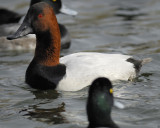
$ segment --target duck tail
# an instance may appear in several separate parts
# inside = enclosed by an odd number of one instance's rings
[[[148,63],[152,61],[152,58],[146,58],[142,59],[141,65],[142,64],[143,65]]]

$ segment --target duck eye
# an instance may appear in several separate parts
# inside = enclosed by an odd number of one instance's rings
[[[112,88],[109,90],[110,94],[113,94],[113,89]]]
[[[41,18],[43,17],[42,14],[39,14],[38,17]]]

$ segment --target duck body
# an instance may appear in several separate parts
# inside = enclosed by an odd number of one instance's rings
[[[68,55],[64,57],[60,58],[60,63],[64,64],[66,67],[66,73],[62,80],[59,83],[57,87],[57,89],[65,91],[76,91],[81,89],[91,84],[91,83],[95,78],[100,77],[106,77],[110,79],[111,81],[124,80],[126,81],[130,79],[134,79],[137,75],[136,71],[134,67],[134,64],[127,61],[127,59],[131,58],[131,56],[124,55],[118,54],[106,54],[102,53],[86,52],[79,52],[81,53],[76,53]]]
[[[34,88],[43,89],[55,89],[63,91],[76,91],[80,90],[85,87],[90,85],[93,80],[98,77],[107,77],[111,79],[112,81],[123,80],[127,81],[128,80],[132,78],[133,80],[136,76],[136,71],[134,67],[134,64],[127,61],[127,59],[131,57],[130,56],[118,54],[112,54],[94,53],[80,52],[82,53],[77,53],[68,55],[60,58],[60,64],[59,64],[55,66],[45,66],[38,64],[33,60],[27,70],[26,75],[26,82]],[[38,81],[38,83],[34,82],[32,81]],[[37,83],[33,85],[32,84],[32,83]],[[43,84],[46,83],[48,84]]]
[[[25,45],[21,45],[21,40],[16,40],[16,43],[8,42],[10,41],[4,40],[4,38],[5,36],[10,35],[16,32],[16,31],[20,26],[20,25],[24,19],[24,16],[6,9],[0,9],[0,16],[5,18],[1,18],[0,23],[0,31],[1,29],[0,36],[0,46],[4,48],[1,50],[23,50],[34,49],[35,47],[35,42],[37,41],[32,41],[30,42],[29,43],[30,39],[36,39],[36,37],[34,35],[30,36],[30,35],[25,38],[24,37],[25,42],[29,42],[28,44],[30,44],[34,47],[32,47]],[[61,0],[54,1],[50,0],[31,0],[30,6],[31,6],[36,3],[43,1],[51,5],[52,6],[55,13],[56,14],[63,13],[69,15],[77,15],[77,12],[76,12],[72,10],[66,9],[66,6],[65,9],[61,8],[65,6],[62,4]],[[61,35],[61,49],[68,49],[70,46],[71,42],[71,38],[69,33],[67,29],[64,25],[60,24],[59,23],[59,27]]]
[[[36,46],[35,53],[34,57],[29,66],[26,72],[26,82],[32,87],[38,89],[55,89],[65,91],[77,91],[85,87],[90,85],[93,80],[98,77],[107,77],[113,81],[120,80],[127,80],[135,78],[138,74],[142,65],[150,61],[150,59],[136,60],[130,56],[118,54],[89,53],[85,52],[71,54],[60,58],[60,50],[61,46],[60,42],[60,32],[55,15],[52,8],[47,3],[42,2],[34,4],[29,10],[22,24],[15,34],[7,37],[8,39],[13,40],[32,33],[36,34]]]
[[[70,47],[71,43],[71,38],[69,33],[66,27],[62,24],[58,24],[59,26],[61,38],[61,49],[68,49]]]

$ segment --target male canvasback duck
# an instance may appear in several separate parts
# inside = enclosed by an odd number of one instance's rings
[[[9,10],[4,9],[0,9],[0,17],[1,15],[0,24],[1,24],[0,27],[1,32],[0,33],[0,42],[1,50],[17,50],[34,49],[36,41],[35,42],[35,37],[34,35],[30,35],[23,39],[25,43],[26,42],[29,42],[25,45],[23,44],[21,40],[19,40],[13,41],[16,43],[12,43],[12,41],[7,41],[5,37],[6,36],[15,33],[17,29],[18,29],[20,25],[18,22],[22,22],[24,18],[23,16],[17,13],[13,12]],[[62,13],[65,14],[74,16],[77,15],[77,12],[73,10],[66,8],[67,7],[63,4],[62,4],[61,0],[31,0],[30,6],[34,4],[42,1],[46,2],[52,6],[55,13],[56,14]],[[61,49],[68,49],[70,46],[71,42],[71,38],[69,33],[67,29],[64,25],[60,24],[59,25],[61,36]]]
[[[29,10],[22,24],[15,34],[8,36],[7,39],[11,40],[16,39],[31,33],[35,34],[37,39],[36,42],[35,54],[33,59],[29,65],[26,72],[26,83],[32,87],[38,89],[56,89],[66,91],[77,91],[91,84],[94,79],[101,76],[109,78],[111,81],[122,80],[128,81],[134,79],[138,74],[142,65],[152,60],[149,58],[141,60],[136,60],[130,56],[126,55],[117,54],[113,54],[93,53],[83,52],[71,54],[60,58],[60,50],[61,46],[59,26],[58,26],[56,17],[52,8],[49,4],[43,2],[39,2],[41,3],[34,4]]]
[[[87,104],[87,111],[88,119],[89,123],[88,128],[119,128],[113,121],[111,117],[111,111],[114,104],[115,107],[114,101],[112,85],[109,79],[102,77],[95,79],[92,83],[89,89]],[[118,107],[120,106],[115,106]]]

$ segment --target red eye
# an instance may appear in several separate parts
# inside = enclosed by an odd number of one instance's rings
[[[42,14],[39,14],[38,17],[41,18],[43,17]]]

